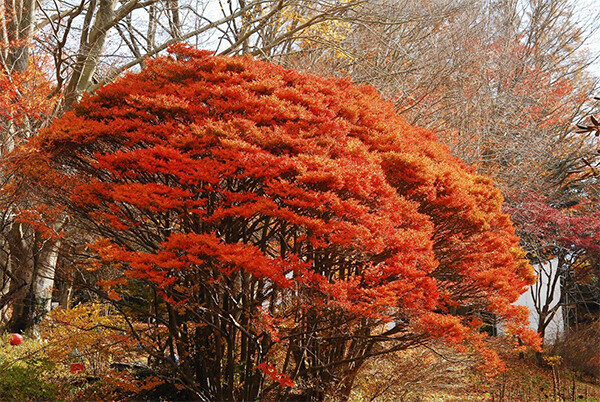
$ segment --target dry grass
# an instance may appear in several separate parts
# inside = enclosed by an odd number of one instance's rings
[[[595,383],[564,367],[560,359],[550,360],[554,367],[547,364],[541,367],[533,354],[521,356],[503,343],[501,339],[497,339],[496,346],[506,363],[506,371],[491,379],[477,368],[479,362],[475,357],[462,354],[447,348],[424,349],[416,349],[376,359],[364,366],[356,381],[351,400],[356,402],[369,401],[474,401],[478,400],[487,401],[600,401],[600,384],[597,378]]]

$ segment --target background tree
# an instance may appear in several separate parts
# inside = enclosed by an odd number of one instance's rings
[[[45,311],[49,308],[53,283],[53,275],[57,259],[57,244],[42,236],[26,223],[26,216],[21,221],[15,218],[21,205],[14,197],[14,190],[9,183],[11,177],[3,174],[0,179],[2,194],[0,198],[3,212],[0,218],[0,269],[2,280],[0,290],[0,309],[2,313],[2,321],[10,320],[9,326],[16,332],[32,324],[40,310]],[[0,90],[2,94],[0,100],[0,157],[4,158],[20,143],[31,136],[52,118],[57,100],[52,94],[53,86],[43,72],[46,62],[44,58],[27,57],[27,49],[17,46],[5,55],[4,63],[0,65]],[[8,306],[13,307],[9,316]]]
[[[596,264],[600,250],[598,239],[600,231],[600,218],[595,206],[582,204],[568,208],[557,207],[547,199],[531,192],[524,192],[514,196],[507,210],[516,224],[523,243],[527,246],[539,280],[530,290],[537,317],[537,332],[544,338],[548,327],[559,310],[568,303],[568,297],[579,284],[588,281],[597,274]]]
[[[330,36],[337,39],[314,44],[308,39],[299,53],[282,57],[281,61],[296,68],[351,76],[355,81],[372,84],[395,103],[397,109],[409,122],[432,129],[453,152],[482,173],[493,177],[505,192],[525,188],[551,197],[564,192],[565,181],[571,172],[581,166],[582,155],[592,159],[594,150],[587,146],[585,136],[573,135],[573,124],[587,113],[596,85],[595,80],[586,70],[595,59],[584,48],[596,28],[593,18],[582,20],[574,2],[553,0],[518,1],[479,1],[475,0],[426,2],[418,0],[397,2],[373,1],[351,11],[352,16]]]

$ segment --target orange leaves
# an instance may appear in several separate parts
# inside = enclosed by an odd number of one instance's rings
[[[43,118],[52,115],[58,99],[58,96],[52,96],[53,87],[51,83],[47,78],[35,59],[24,72],[14,72],[10,74],[0,67],[0,117],[10,119],[13,124],[18,125],[22,123],[24,118],[35,120]]]
[[[101,286],[105,291],[119,285],[124,285],[128,282],[127,281],[125,277],[121,277],[113,280],[101,280],[97,281],[97,285]]]
[[[43,239],[51,239],[55,240],[63,236],[63,233],[56,227],[51,225],[59,220],[61,215],[64,211],[60,207],[56,207],[45,205],[41,205],[34,208],[17,210],[16,216],[15,218],[17,222],[29,224]]]
[[[507,307],[531,279],[509,219],[500,212],[501,196],[488,180],[465,168],[430,132],[410,126],[369,87],[357,87],[345,80],[307,75],[247,58],[214,57],[178,46],[179,58],[165,57],[154,60],[140,74],[131,74],[91,96],[31,142],[32,151],[48,160],[54,179],[48,184],[67,196],[60,201],[89,236],[105,238],[91,247],[106,265],[119,271],[118,280],[99,282],[110,299],[127,305],[132,284],[143,283],[153,290],[158,305],[149,316],[169,309],[168,329],[178,340],[178,356],[188,364],[210,365],[204,354],[232,360],[218,367],[238,367],[241,354],[247,362],[268,360],[271,348],[302,348],[314,363],[293,356],[285,370],[307,377],[320,375],[318,369],[307,375],[308,367],[335,367],[338,360],[360,358],[349,354],[372,349],[362,346],[349,350],[350,342],[375,342],[380,323],[396,323],[389,340],[408,344],[438,337],[456,345],[470,340],[477,329],[462,324],[471,318],[449,313],[463,307],[494,312],[518,325],[518,312]],[[265,363],[257,367],[283,387],[294,385],[290,378]],[[209,372],[204,365],[192,373]],[[260,344],[263,352],[247,346]]]
[[[156,253],[147,253],[127,251],[113,244],[104,245],[99,251],[103,259],[107,261],[117,261],[129,264],[129,269],[125,271],[126,275],[132,278],[145,279],[161,287],[169,286],[177,281],[176,276],[170,276],[169,272],[178,271],[194,271],[207,269],[209,265],[216,268],[228,276],[239,270],[243,270],[259,278],[266,277],[281,286],[290,286],[291,282],[284,274],[303,264],[283,259],[268,258],[258,251],[254,246],[240,243],[232,244],[223,243],[219,238],[212,234],[173,234],[165,242],[160,245],[160,250]]]
[[[121,300],[121,296],[114,290],[110,290],[107,294],[108,299],[112,300],[113,301],[117,301]]]
[[[131,184],[113,185],[110,190],[109,199],[113,202],[119,202],[131,204],[140,209],[156,212],[165,211],[174,208],[180,208],[186,205],[185,199],[193,195],[188,191],[156,183],[147,184],[131,183]]]
[[[48,151],[61,144],[63,134],[71,134],[74,149],[95,149],[93,141],[103,144],[93,154],[91,181],[78,187],[73,199],[80,207],[89,206],[96,210],[89,215],[123,232],[143,222],[129,208],[146,215],[177,212],[179,216],[169,230],[184,230],[182,219],[199,220],[212,229],[233,220],[251,226],[265,217],[311,232],[310,243],[320,249],[328,244],[360,254],[374,255],[389,252],[405,267],[379,277],[379,287],[391,279],[408,281],[403,289],[416,289],[425,284],[419,276],[406,276],[403,272],[431,273],[440,264],[436,260],[456,254],[456,259],[489,260],[492,253],[477,253],[466,247],[440,247],[435,237],[454,238],[459,242],[481,240],[479,232],[505,230],[510,237],[510,222],[496,220],[501,198],[490,182],[473,175],[426,131],[413,128],[393,114],[393,106],[380,101],[373,89],[353,87],[348,81],[308,76],[248,59],[215,58],[176,47],[187,62],[166,58],[153,61],[147,70],[104,88],[78,106],[76,115],[70,115],[39,140]],[[245,267],[260,277],[273,277],[274,270]],[[499,251],[501,263],[511,268],[515,255]],[[226,272],[231,274],[248,262],[226,262]],[[94,184],[96,173],[109,175],[111,183]],[[515,246],[513,239],[499,247]]]
[[[419,320],[419,325],[436,338],[441,338],[451,344],[458,344],[463,342],[469,333],[468,328],[463,325],[460,318],[451,315],[434,313],[433,312],[422,315]]]
[[[542,351],[542,339],[539,334],[532,329],[521,326],[509,325],[507,328],[507,333],[516,336],[520,342],[515,347],[522,350],[527,347],[531,347],[536,351]]]
[[[171,94],[158,94],[153,97],[148,97],[141,95],[136,95],[130,96],[126,101],[135,107],[139,105],[144,107],[151,113],[158,113],[162,114],[167,113],[178,113],[187,110],[189,106],[189,102]]]

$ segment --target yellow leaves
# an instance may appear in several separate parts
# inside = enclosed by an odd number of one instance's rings
[[[133,347],[127,336],[127,326],[123,319],[110,311],[110,306],[95,303],[82,303],[71,309],[58,308],[51,311],[41,326],[41,337],[44,343],[48,358],[54,362],[66,364],[72,362],[84,363],[87,372],[95,375],[99,375],[107,372],[111,362],[131,356]]]
[[[554,356],[544,356],[543,359],[545,363],[552,367],[557,367],[562,365],[563,361],[562,357],[557,355],[552,355]]]
[[[350,54],[344,51],[341,45],[352,32],[352,24],[348,21],[336,17],[327,18],[320,22],[314,24],[314,17],[313,13],[308,12],[306,7],[299,6],[298,8],[288,8],[283,11],[279,22],[280,26],[286,26],[288,31],[298,30],[298,26],[308,25],[308,27],[302,30],[302,39],[299,45],[304,48],[309,48],[312,46],[319,46],[325,43],[334,50],[334,54],[339,58],[351,58]],[[351,2],[345,1],[340,3],[349,3]]]

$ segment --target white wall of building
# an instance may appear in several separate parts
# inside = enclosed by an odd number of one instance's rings
[[[519,298],[516,304],[528,307],[530,311],[529,319],[531,328],[537,330],[539,320],[539,316],[536,311],[532,291],[536,292],[539,288],[540,301],[543,305],[547,299],[548,288],[548,284],[553,281],[557,274],[557,261],[553,260],[542,264],[532,264],[538,276],[538,282]],[[551,322],[546,329],[545,340],[546,343],[552,343],[564,333],[563,309],[560,306]],[[560,294],[560,284],[558,284],[554,290],[553,295],[552,307],[560,303],[561,299]]]

